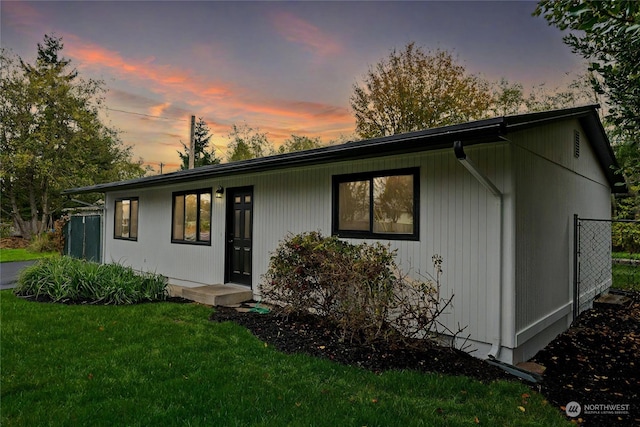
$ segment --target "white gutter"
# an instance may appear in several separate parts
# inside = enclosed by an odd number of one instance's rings
[[[500,244],[499,257],[500,261],[499,266],[499,280],[496,285],[498,297],[499,308],[495,317],[495,331],[497,331],[497,335],[494,339],[488,357],[492,359],[497,359],[500,353],[502,337],[502,314],[503,308],[502,304],[503,284],[504,281],[502,269],[503,257],[503,225],[504,221],[503,194],[496,186],[465,154],[462,141],[454,141],[454,152],[458,160],[476,179],[481,184],[492,194],[495,196],[499,204],[500,219],[499,230],[499,246]]]

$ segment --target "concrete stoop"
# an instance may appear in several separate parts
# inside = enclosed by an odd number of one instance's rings
[[[171,296],[180,297],[203,304],[214,306],[239,304],[240,303],[252,300],[253,294],[251,290],[246,288],[230,285],[210,285],[195,287],[184,287],[173,285],[169,285],[169,291]]]

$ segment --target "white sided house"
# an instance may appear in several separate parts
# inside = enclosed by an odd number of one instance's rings
[[[187,288],[223,284],[242,287],[258,298],[260,281],[279,242],[291,233],[318,231],[354,242],[381,241],[397,250],[397,262],[403,271],[416,278],[433,271],[431,257],[436,254],[443,256],[443,298],[454,294],[453,305],[444,319],[452,329],[466,325],[476,357],[491,356],[512,364],[528,359],[569,326],[573,317],[573,215],[589,218],[610,219],[612,193],[626,191],[623,178],[615,172],[616,161],[594,105],[553,111],[515,115],[238,162],[202,167],[167,174],[67,190],[66,194],[105,192],[105,215],[103,235],[103,259],[168,276],[170,284]],[[610,286],[610,272],[602,284]]]

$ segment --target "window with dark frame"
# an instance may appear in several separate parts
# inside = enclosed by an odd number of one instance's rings
[[[115,202],[114,238],[116,239],[131,240],[136,241],[138,236],[138,209],[139,201],[137,197],[135,198],[118,198]]]
[[[333,176],[333,207],[332,228],[333,234],[343,237],[396,239],[401,240],[418,240],[419,184],[419,168],[406,169]]]
[[[173,193],[172,226],[172,242],[177,243],[205,244],[210,245],[211,241],[211,211],[212,189],[201,189],[198,190]]]

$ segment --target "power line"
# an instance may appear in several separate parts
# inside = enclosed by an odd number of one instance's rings
[[[150,114],[140,113],[112,108],[106,107],[106,110],[123,113],[130,114],[147,117],[154,118],[177,121],[185,122],[189,121],[185,119],[179,119],[161,116],[149,115]]]

